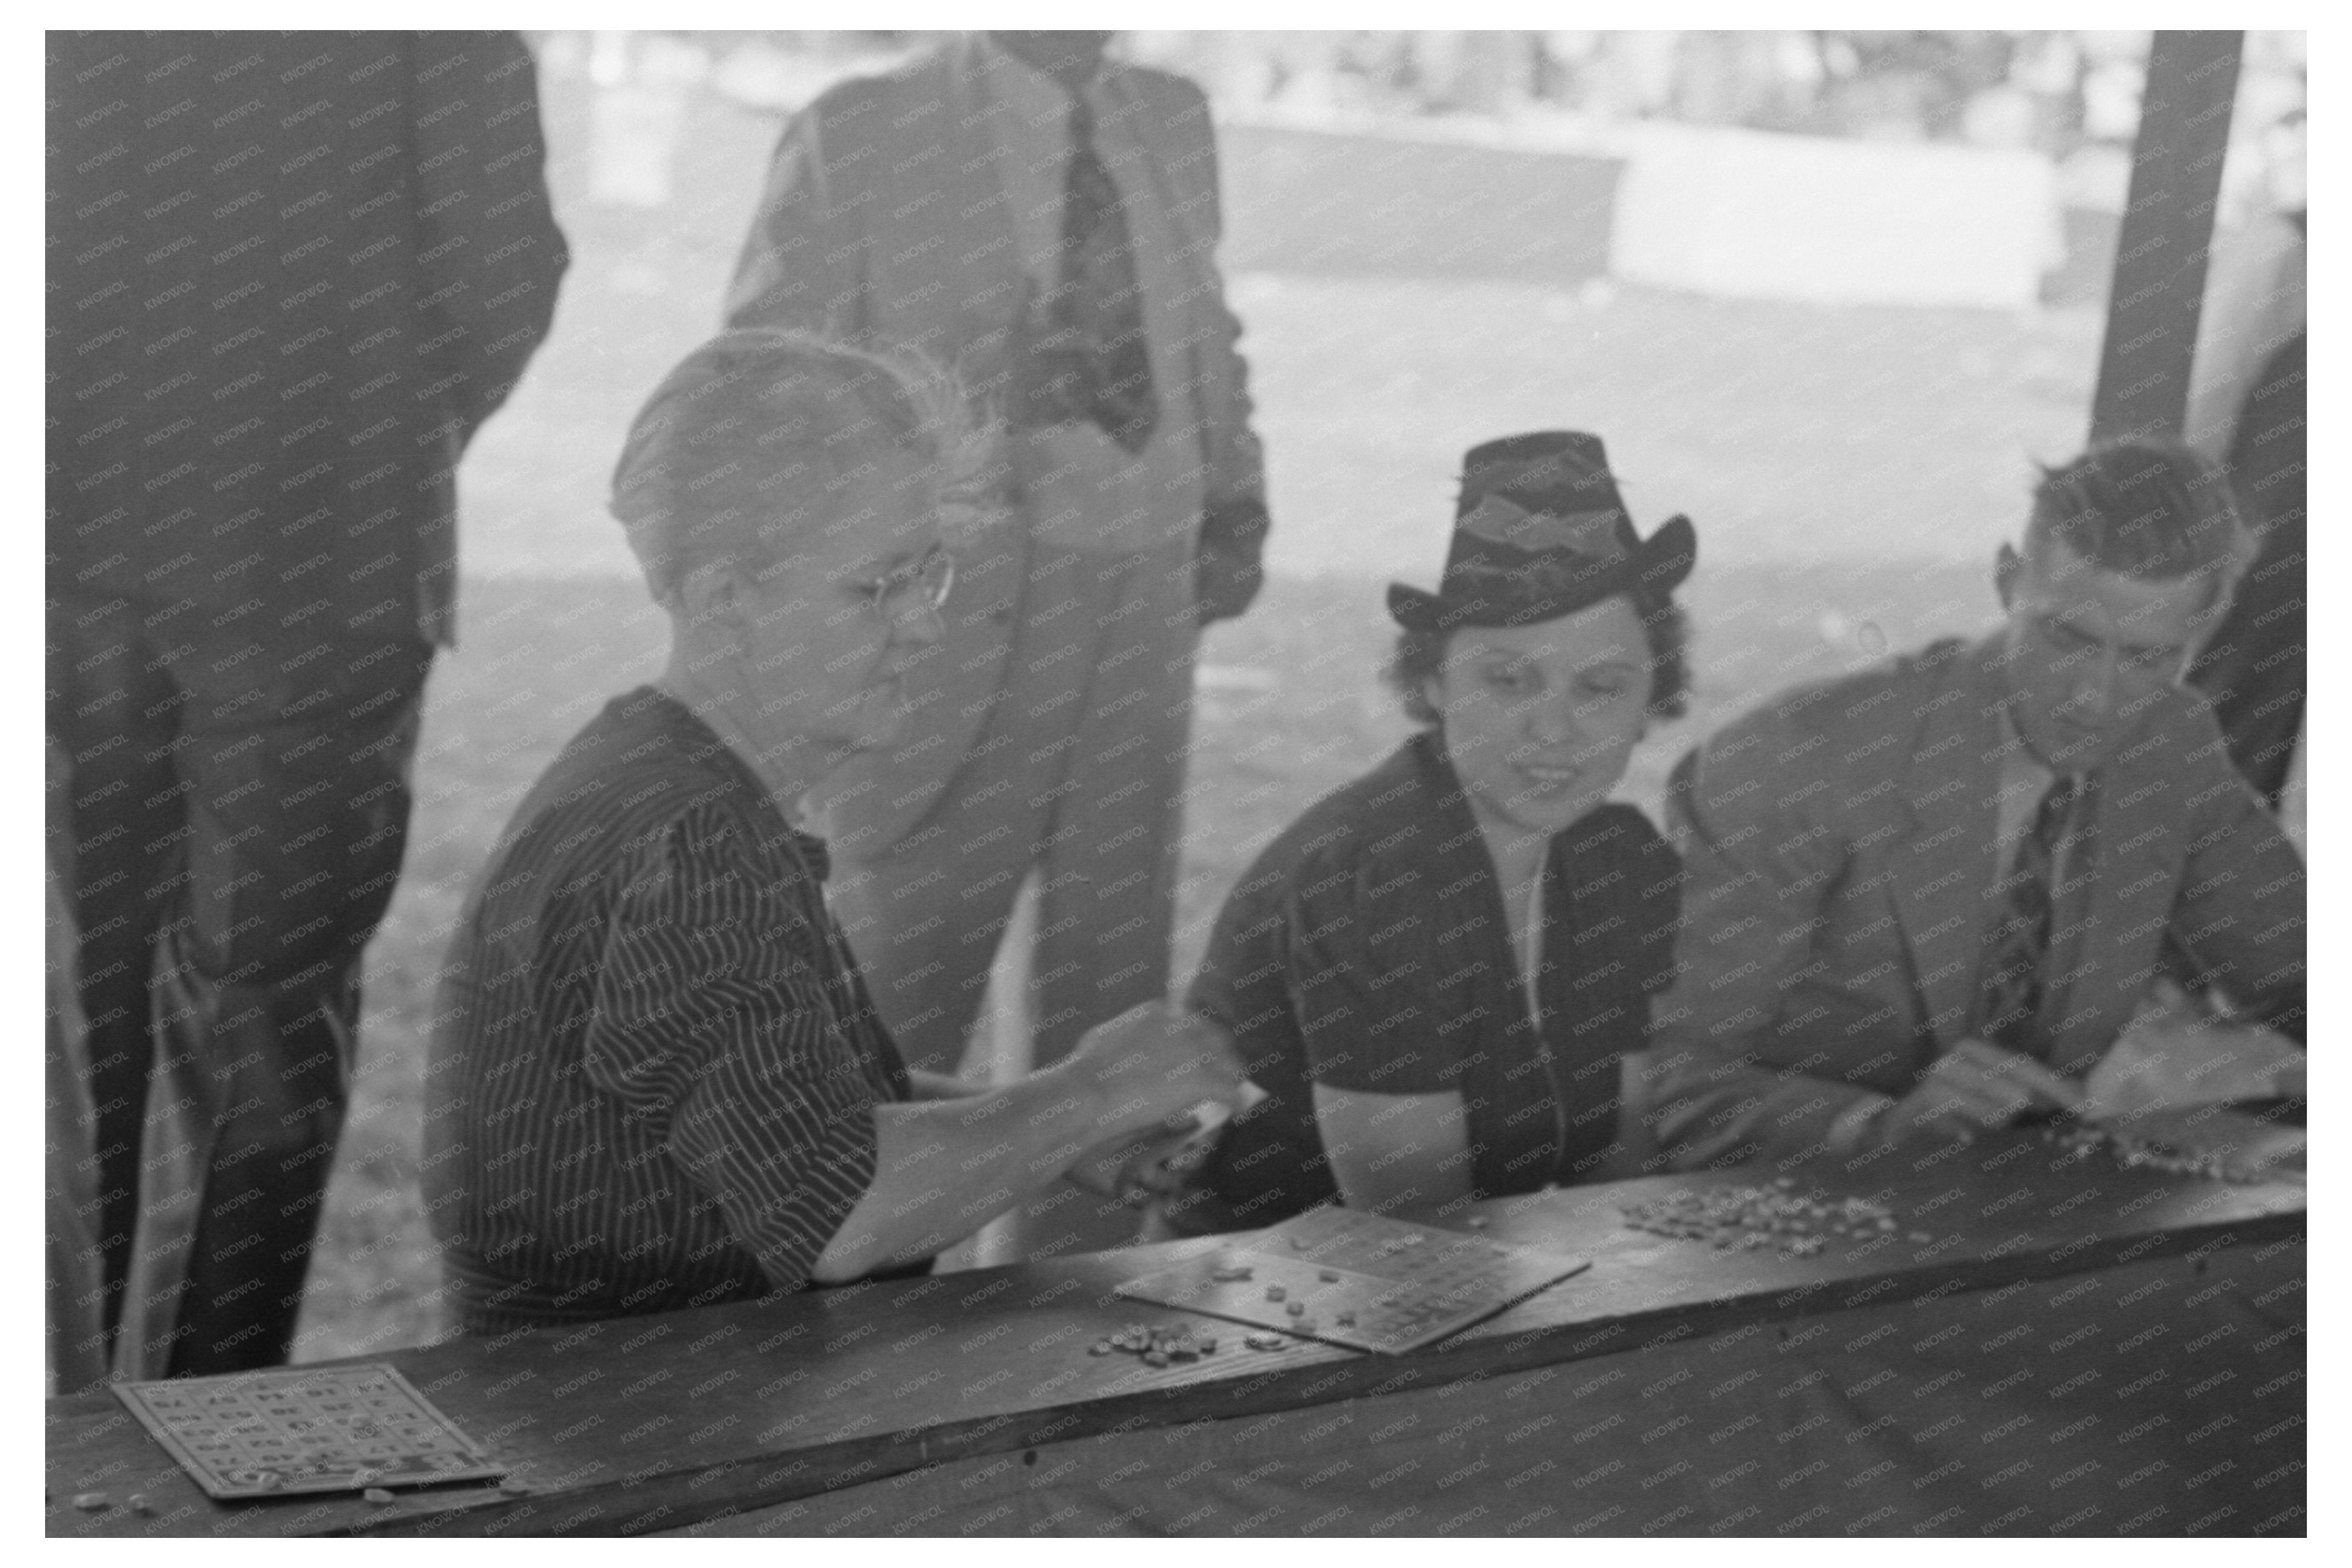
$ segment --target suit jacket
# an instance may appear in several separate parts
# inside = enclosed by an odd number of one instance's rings
[[[455,467],[473,433],[502,402],[548,327],[568,252],[549,212],[532,58],[511,33],[48,34],[48,588],[198,609],[277,641],[341,632],[448,640],[455,584]]]
[[[909,346],[958,371],[985,398],[1001,367],[1028,272],[999,160],[982,40],[967,37],[887,74],[839,83],[787,124],[728,298],[730,324],[795,327],[866,346]],[[1125,530],[1116,548],[1165,559],[1170,570],[1145,574],[1156,597],[1132,618],[1139,638],[1165,656],[1189,650],[1195,637],[1192,563],[1203,549],[1219,552],[1254,584],[1265,520],[1262,468],[1237,335],[1213,257],[1221,226],[1214,145],[1205,97],[1192,84],[1166,73],[1108,63],[1094,90],[1102,123],[1126,126],[1146,154],[1118,175],[1124,190],[1149,193],[1148,212],[1129,203],[1141,263],[1160,420],[1145,458],[1178,466],[1134,506],[1140,526]],[[987,511],[958,544],[959,577],[945,638],[909,681],[918,739],[872,764],[874,778],[849,785],[860,842],[894,845],[923,821],[1012,680],[1006,659],[1034,556],[1054,527],[1034,458],[1009,485],[1009,508]],[[1169,280],[1156,298],[1149,286],[1155,274]]]
[[[1796,1152],[1819,1143],[1836,1117],[1866,1093],[1906,1094],[1941,1052],[1967,1036],[1977,1010],[1982,935],[1995,912],[1997,794],[2009,731],[1993,642],[1945,642],[1864,674],[1800,689],[1726,728],[1679,763],[1669,794],[1669,822],[1687,873],[1676,986],[1662,1000],[1649,1072],[1652,1112],[1668,1151],[1684,1165]],[[2301,860],[2231,767],[2209,707],[2188,688],[2168,689],[2101,768],[2084,930],[2063,997],[2055,993],[2053,1068],[2077,1076],[2089,1070],[2126,1024],[2167,950],[2189,955],[2192,982],[2216,984],[2289,1033],[2302,1033],[2305,887]]]

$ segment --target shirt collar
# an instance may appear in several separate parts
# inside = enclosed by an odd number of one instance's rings
[[[1066,119],[1075,96],[1055,79],[1027,65],[984,36],[979,40],[979,57],[985,83],[992,99],[1028,124],[1059,123]],[[1102,75],[1098,70],[1093,82],[1099,83]]]
[[[2031,746],[2016,721],[2012,706],[2005,702],[2000,709],[2002,736],[2004,770],[2017,775],[2032,776],[2044,788],[2060,775]]]
[[[791,819],[751,763],[719,737],[691,708],[657,686],[640,689],[668,709],[688,760],[732,775],[734,785],[748,802],[753,814],[767,816],[773,826],[779,826],[818,883],[830,880],[830,862],[827,840],[805,831]]]

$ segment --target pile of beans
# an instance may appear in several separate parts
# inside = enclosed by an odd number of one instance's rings
[[[2044,1129],[2044,1140],[2063,1151],[2066,1161],[2084,1161],[2103,1153],[2125,1169],[2144,1169],[2231,1184],[2258,1184],[2268,1179],[2259,1163],[2222,1151],[2184,1152],[2159,1142],[2132,1139],[2099,1126],[2079,1121]]]
[[[1836,1198],[1797,1192],[1794,1179],[1782,1176],[1768,1186],[1728,1185],[1683,1190],[1621,1210],[1628,1227],[1664,1237],[1707,1242],[1717,1248],[1755,1250],[1776,1246],[1785,1257],[1808,1257],[1822,1252],[1832,1236],[1860,1239],[1895,1232],[1900,1227],[1894,1213],[1884,1205],[1856,1197]],[[1927,1233],[1913,1231],[1907,1238],[1916,1244],[1930,1240]]]
[[[1217,1338],[1199,1333],[1192,1326],[1185,1324],[1148,1325],[1132,1322],[1108,1338],[1097,1341],[1090,1348],[1090,1354],[1100,1356],[1121,1351],[1138,1355],[1147,1364],[1157,1367],[1177,1363],[1189,1363],[1217,1352]]]

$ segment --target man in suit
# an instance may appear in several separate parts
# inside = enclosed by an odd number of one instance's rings
[[[1220,232],[1214,146],[1204,97],[1179,78],[1105,61],[1105,32],[967,35],[890,74],[837,85],[786,127],[728,300],[731,324],[801,327],[863,344],[910,347],[952,367],[1005,428],[996,495],[961,546],[947,637],[908,682],[917,714],[907,743],[860,769],[829,805],[835,902],[887,1022],[910,1063],[951,1070],[978,1015],[992,960],[1024,880],[1034,886],[1034,1065],[1058,1060],[1088,1026],[1165,993],[1194,651],[1202,625],[1241,613],[1257,590],[1266,510],[1237,333],[1212,255]]]
[[[361,960],[400,868],[420,696],[435,647],[451,637],[457,465],[467,441],[507,395],[548,326],[567,252],[548,209],[532,58],[512,34],[49,34],[48,38],[47,727],[69,755],[73,789],[59,831],[72,848],[100,1167],[106,1326],[124,1325],[119,1367],[194,1373],[270,1364],[287,1354],[342,1111],[360,1011]],[[151,1075],[158,1081],[155,1126],[192,1130],[142,1154]],[[148,1232],[131,1285],[134,1224]]]
[[[2005,623],[1981,642],[1944,641],[1878,669],[1800,689],[1727,726],[1679,764],[1669,795],[1674,830],[1688,875],[1676,986],[1663,999],[1647,1079],[1651,1115],[1671,1156],[1684,1166],[1970,1137],[2037,1109],[2096,1110],[2276,1091],[2301,1058],[2275,1030],[2300,1037],[2305,968],[2302,861],[2231,767],[2209,707],[2180,680],[2187,659],[2221,614],[2252,544],[2213,468],[2180,447],[2131,444],[2097,450],[2044,476],[2020,549],[2001,547],[1995,570]],[[2168,976],[2197,989],[2236,1026],[2217,1026],[2179,1004]]]

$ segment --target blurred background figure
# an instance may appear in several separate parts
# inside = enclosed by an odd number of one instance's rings
[[[58,834],[70,787],[70,766],[53,738],[45,746],[47,816],[45,869],[45,1141],[46,1320],[47,1386],[53,1395],[80,1393],[105,1380],[106,1339],[101,1312],[103,1277],[98,1237],[99,1182],[91,1152],[95,1116],[86,1076],[87,1024],[82,1015],[76,979],[75,950],[78,944],[68,890],[72,883],[71,846]]]
[[[2223,466],[2245,521],[2261,534],[2261,551],[2237,589],[2228,616],[2200,656],[2190,678],[2212,700],[2235,765],[2274,808],[2284,806],[2290,773],[2300,759],[2306,691],[2307,387],[2305,371],[2307,273],[2306,214],[2299,178],[2277,195],[2293,204],[2263,211],[2216,241],[2190,381],[2186,432],[2192,445]],[[2300,172],[2298,158],[2282,161],[2283,167]]]
[[[67,813],[95,1126],[106,1327],[124,1330],[119,1371],[202,1373],[278,1363],[288,1351],[354,1056],[362,955],[400,873],[419,701],[436,646],[452,640],[457,463],[546,332],[568,254],[548,208],[532,58],[511,34],[114,34],[48,37],[47,726],[71,761]],[[142,1163],[152,1074],[159,1122],[185,1121],[185,1136]]]
[[[875,755],[835,795],[829,837],[845,867],[832,894],[891,1031],[914,1066],[952,1069],[980,1017],[992,960],[1026,886],[1034,895],[1005,988],[1026,1008],[1030,1058],[998,1063],[1008,1073],[1060,1060],[1088,1026],[1167,992],[1195,648],[1202,626],[1242,613],[1257,591],[1267,515],[1238,334],[1213,258],[1221,228],[1214,148],[1202,91],[1175,76],[1105,61],[1108,32],[960,36],[888,75],[845,81],[789,122],[726,303],[731,325],[797,326],[857,342],[908,345],[957,368],[1003,420],[1008,438],[987,521],[959,546],[965,601],[908,683],[917,716],[906,742]],[[1114,1207],[1087,1223],[1063,1220],[1043,1247],[1129,1240],[1133,1223]]]

